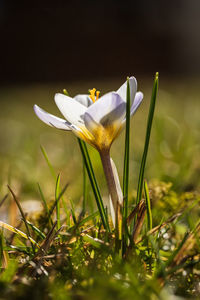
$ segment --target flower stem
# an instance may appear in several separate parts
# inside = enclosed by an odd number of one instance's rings
[[[111,163],[110,152],[109,150],[102,150],[104,151],[100,151],[100,155],[104,171],[110,196],[111,198],[115,214],[115,220],[116,238],[121,239],[119,232],[120,233],[121,232],[120,228],[122,220],[121,207],[118,194],[115,180]]]

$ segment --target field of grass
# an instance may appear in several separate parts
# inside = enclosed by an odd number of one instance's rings
[[[14,229],[10,230],[2,229],[0,243],[1,269],[0,280],[1,292],[0,299],[164,299],[199,299],[200,291],[199,235],[200,169],[200,99],[200,87],[197,80],[165,80],[161,78],[145,172],[145,178],[148,184],[152,208],[153,227],[155,231],[148,233],[147,219],[145,215],[143,227],[134,244],[129,247],[126,259],[122,259],[119,253],[114,252],[115,245],[114,232],[106,232],[102,226],[89,180],[85,183],[87,187],[86,211],[83,215],[83,163],[77,139],[73,134],[48,127],[35,116],[32,108],[35,103],[50,113],[61,116],[54,102],[54,94],[65,88],[72,95],[79,93],[87,93],[88,89],[96,87],[103,93],[112,90],[117,90],[123,81],[119,80],[63,83],[59,84],[6,87],[0,89],[1,108],[0,113],[0,200],[4,199],[0,206],[0,220],[15,227],[34,238],[33,245],[28,238],[23,238],[19,232],[13,233]],[[152,85],[152,79],[139,79],[139,88],[144,94],[144,101],[131,121],[129,212],[135,207],[137,185],[145,135]],[[87,146],[105,206],[108,205],[108,193],[99,155],[92,147]],[[51,230],[57,214],[52,210],[51,218],[45,209],[44,198],[50,212],[59,193],[56,189],[56,178],[60,173],[60,190],[67,187],[60,201],[62,230],[56,234],[56,227]],[[113,144],[111,150],[111,155],[117,167],[121,184],[123,179],[124,131]],[[15,195],[22,207],[26,218],[31,224],[24,225],[14,199]],[[49,167],[41,150],[41,145],[45,150],[53,170]]]

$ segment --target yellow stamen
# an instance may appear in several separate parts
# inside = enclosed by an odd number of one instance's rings
[[[94,88],[91,90],[89,90],[90,94],[89,96],[94,103],[95,101],[95,95],[96,89]]]
[[[96,100],[98,100],[99,99],[100,91],[96,91]]]
[[[93,102],[94,102],[99,99],[100,91],[96,91],[96,89],[94,88],[91,90],[89,90],[90,95],[89,96]]]
[[[88,96],[90,97],[93,102],[95,102],[95,96],[93,95]]]

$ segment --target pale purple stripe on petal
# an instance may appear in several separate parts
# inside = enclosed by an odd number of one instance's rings
[[[125,103],[117,93],[113,92],[111,93],[106,94],[88,108],[84,116],[84,121],[88,124],[87,120],[91,119],[98,124],[99,124],[106,127],[114,122],[121,122],[125,115],[126,104]]]
[[[135,98],[131,108],[131,115],[133,115],[136,111],[140,105],[143,99],[143,93],[141,92],[137,92],[135,96]]]
[[[85,94],[78,94],[80,95],[76,95],[74,98],[76,101],[85,106],[88,107],[92,104],[93,104],[93,102],[90,98],[89,95]]]
[[[48,113],[39,107],[40,106],[34,105],[34,110],[38,118],[48,125],[52,127],[55,127],[59,129],[66,130],[71,130],[70,125],[66,120],[59,118],[53,115]]]

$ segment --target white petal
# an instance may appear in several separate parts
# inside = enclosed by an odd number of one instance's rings
[[[122,190],[120,184],[118,173],[114,162],[111,157],[111,164],[113,172],[115,183],[117,190],[118,198],[119,200],[119,204],[122,205],[123,203],[123,195]],[[111,215],[111,216],[114,227],[115,227],[115,213],[113,205],[110,194],[109,196],[110,211]]]
[[[82,94],[78,94],[80,95],[76,95],[74,98],[76,101],[85,106],[88,107],[92,104],[93,104],[93,102],[89,96],[90,95]]]
[[[143,99],[143,93],[141,92],[137,92],[135,96],[135,98],[131,108],[131,115],[133,115],[136,111],[140,105]]]
[[[87,108],[83,105],[76,101],[72,98],[64,95],[62,94],[56,94],[55,96],[55,100],[56,104],[61,112],[68,122],[72,123],[71,124],[76,126],[79,127],[79,126],[84,124],[83,120],[83,116]]]
[[[39,107],[40,106],[34,105],[34,110],[39,119],[43,121],[45,123],[52,127],[55,127],[59,129],[66,130],[71,130],[70,125],[66,120],[59,118],[53,115],[48,113]]]
[[[123,203],[123,195],[120,183],[118,174],[116,166],[113,160],[112,159],[111,157],[111,164],[113,172],[115,183],[117,191],[119,203],[121,206]]]
[[[98,100],[92,105],[88,108],[84,116],[84,120],[87,128],[87,126],[88,120],[92,120],[96,123],[101,125],[105,127],[114,123],[120,123],[123,119],[125,114],[125,110],[126,106],[124,102],[121,98],[117,93],[112,92],[112,93],[105,94],[105,95]]]
[[[95,121],[94,120],[91,116],[91,115],[86,112],[84,115],[84,122],[86,127],[91,133],[95,134],[98,129],[99,131],[102,127],[103,126],[99,123],[98,123]]]
[[[130,90],[131,102],[131,106],[134,100],[137,89],[137,83],[136,78],[132,76],[132,77],[129,78]],[[127,80],[117,91],[117,92],[124,101],[126,101],[127,95]]]
[[[114,228],[115,228],[115,213],[112,201],[110,194],[109,197],[109,201],[110,209],[111,217]]]
[[[135,98],[134,102],[131,107],[131,111],[130,112],[131,116],[136,112],[141,103],[143,99],[143,93],[141,92],[137,92]],[[126,116],[123,121],[123,125],[124,125],[126,121]]]

